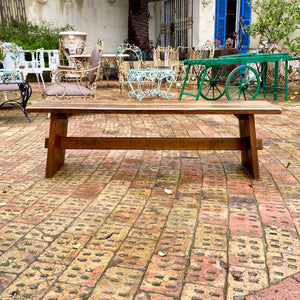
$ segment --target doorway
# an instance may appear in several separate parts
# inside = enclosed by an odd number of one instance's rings
[[[253,1],[251,0],[216,0],[215,21],[215,39],[220,41],[221,48],[225,48],[225,42],[227,38],[231,38],[235,40],[234,47],[241,49],[240,53],[245,53],[249,47],[249,41],[250,43],[249,35],[242,37],[243,33],[242,27],[245,25],[250,25],[251,21],[251,8],[248,3]],[[239,43],[243,43],[240,46]]]

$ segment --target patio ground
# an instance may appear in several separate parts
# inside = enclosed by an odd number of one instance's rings
[[[300,101],[295,99],[284,101],[281,93],[279,101],[267,100],[282,107],[283,115],[256,116],[257,136],[263,139],[263,150],[259,151],[261,179],[252,180],[240,163],[240,153],[236,151],[146,151],[68,150],[65,166],[51,180],[44,177],[46,154],[44,139],[48,135],[49,121],[46,114],[31,114],[34,123],[29,123],[22,113],[14,108],[0,109],[0,299],[133,299],[138,300],[157,299],[248,299],[299,299],[300,287]],[[70,118],[69,133],[73,135],[139,136],[238,135],[236,117],[228,115],[179,116],[175,115],[112,116],[87,115]],[[137,101],[128,98],[125,90],[121,95],[117,88],[102,87],[97,90],[97,101]],[[30,103],[42,100],[35,83]],[[144,99],[159,103],[166,100]]]

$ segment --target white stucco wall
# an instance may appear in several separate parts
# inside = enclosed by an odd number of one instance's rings
[[[93,45],[99,37],[102,37],[104,42],[104,53],[114,53],[123,41],[127,39],[128,35],[128,0],[117,0],[111,7],[106,0],[25,0],[27,19],[39,25],[42,21],[52,22],[58,27],[68,24],[73,26],[75,31],[82,31],[87,33],[87,41]],[[44,4],[39,2],[45,2]]]
[[[196,49],[208,40],[213,41],[214,39],[215,16],[215,0],[197,0],[193,2],[193,45]]]

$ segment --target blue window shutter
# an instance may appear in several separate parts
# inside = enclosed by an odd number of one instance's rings
[[[252,24],[251,23],[251,14],[252,10],[248,3],[250,2],[251,4],[252,0],[241,0],[240,12],[240,16],[242,16],[244,21],[244,22],[243,26]],[[249,47],[250,41],[250,37],[248,33],[242,43],[242,48],[241,53],[246,53],[246,52]]]
[[[227,4],[227,0],[216,0],[215,20],[215,39],[219,40],[222,48],[225,47],[225,43],[226,23],[226,18]]]

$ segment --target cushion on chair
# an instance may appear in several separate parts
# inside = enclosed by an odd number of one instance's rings
[[[19,86],[16,84],[0,84],[0,91],[19,91]]]
[[[99,48],[97,44],[93,49],[91,55],[89,67],[89,69],[93,69],[93,70],[89,72],[88,77],[89,82],[92,83],[95,81],[97,70],[95,68],[97,67],[99,60]]]
[[[91,90],[86,87],[74,84],[65,84],[66,89],[66,93],[65,96],[93,96],[94,94]],[[52,84],[43,90],[43,94],[46,96],[62,96],[65,90],[63,86],[56,84]]]

